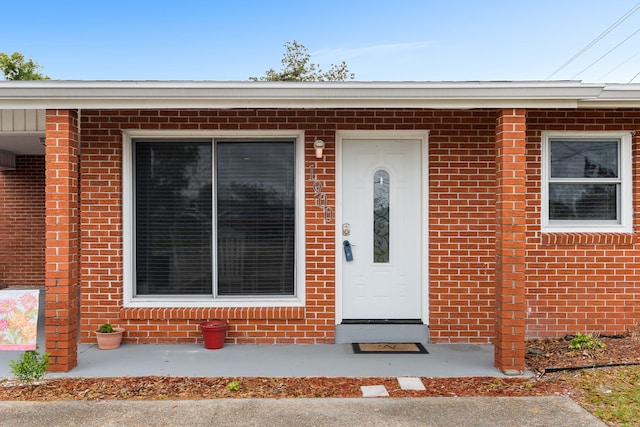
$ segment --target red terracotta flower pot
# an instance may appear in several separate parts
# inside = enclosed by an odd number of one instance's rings
[[[223,347],[228,327],[228,322],[223,320],[213,320],[199,324],[202,331],[204,340],[204,345],[206,349],[219,349]]]

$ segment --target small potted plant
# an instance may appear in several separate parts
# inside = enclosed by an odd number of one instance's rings
[[[95,333],[97,338],[98,348],[105,350],[115,349],[119,347],[121,343],[124,330],[124,328],[114,327],[109,323],[106,323],[101,325]]]

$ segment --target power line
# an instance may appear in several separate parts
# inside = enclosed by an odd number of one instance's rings
[[[571,58],[554,71],[548,76],[547,75],[546,80],[550,79],[552,77],[583,54],[604,37],[612,31],[640,8],[640,1],[613,24],[607,29]]]
[[[618,69],[622,66],[629,62],[639,55],[640,55],[640,50],[634,54],[630,57],[628,58],[624,61],[620,63],[610,70],[603,75],[598,78],[597,81],[600,81],[610,74]]]
[[[575,78],[594,65],[605,57],[607,56],[621,45],[640,32],[640,28],[633,33],[608,51],[593,62],[572,77],[571,79]]]

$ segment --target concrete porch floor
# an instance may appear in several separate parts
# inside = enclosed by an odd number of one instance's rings
[[[125,344],[114,350],[99,350],[95,344],[80,344],[78,356],[78,366],[67,373],[50,373],[49,376],[94,377],[127,376],[227,376],[231,377],[252,376],[278,377],[343,376],[351,377],[380,376],[456,377],[469,376],[503,376],[493,365],[493,345],[441,344],[430,344],[426,346],[430,354],[354,354],[350,344],[285,345],[227,345],[217,350],[206,350],[202,344]],[[0,378],[12,377],[9,365],[9,360],[17,360],[21,351],[0,351]],[[45,347],[40,344],[40,352]]]
[[[402,376],[434,377],[503,376],[494,366],[494,350],[492,345],[448,344],[425,344],[429,354],[354,354],[350,344],[278,345],[227,345],[217,350],[206,350],[202,344],[124,344],[116,350],[99,350],[96,344],[78,344],[78,366],[66,373],[51,372],[47,376],[90,377],[134,376],[212,376],[239,377],[243,376],[294,377],[326,376],[367,377]],[[10,361],[19,359],[21,351],[0,351],[0,378],[11,378]],[[44,323],[44,292],[40,292],[40,307],[37,342],[41,353],[45,348]]]

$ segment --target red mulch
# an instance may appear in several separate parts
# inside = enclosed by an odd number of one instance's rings
[[[640,364],[640,336],[634,333],[613,337],[602,336],[598,338],[604,343],[605,347],[593,350],[569,350],[570,337],[562,339],[547,339],[533,340],[528,342],[526,358],[526,362],[529,369],[539,374],[569,368],[603,366],[613,366],[623,364]]]
[[[401,390],[396,378],[309,377],[301,378],[277,378],[255,377],[240,378],[200,377],[118,377],[114,378],[66,378],[45,380],[37,384],[25,385],[6,383],[0,385],[0,400],[52,401],[58,400],[189,399],[246,398],[327,398],[362,397],[360,386],[373,385],[385,385],[391,397],[480,396],[534,396],[565,392],[564,388],[557,385],[528,378],[465,377],[461,378],[421,378],[427,391],[413,391]],[[232,390],[227,386],[233,381],[241,381],[237,390]]]

